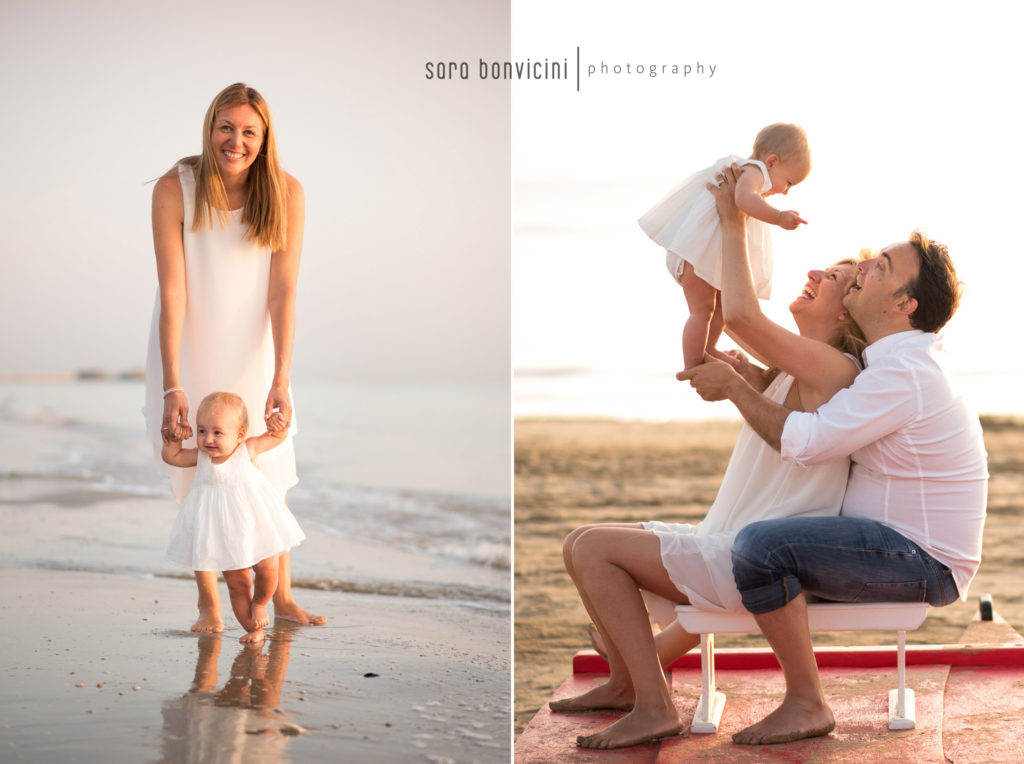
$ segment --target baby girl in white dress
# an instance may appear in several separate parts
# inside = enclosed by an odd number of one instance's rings
[[[267,420],[267,433],[246,439],[249,418],[243,400],[233,393],[217,392],[203,398],[196,415],[198,448],[183,449],[180,441],[173,441],[165,434],[161,458],[176,467],[197,467],[193,483],[173,526],[167,552],[168,560],[195,570],[220,570],[227,584],[233,611],[246,633],[240,641],[259,642],[266,638],[262,628],[270,622],[267,607],[277,587],[279,554],[299,544],[305,537],[282,497],[253,462],[257,455],[284,442],[288,429],[284,417],[277,411]],[[255,569],[255,587],[250,577],[249,568]]]
[[[656,242],[666,249],[668,268],[674,279],[682,286],[690,315],[684,327],[682,339],[685,369],[700,365],[707,353],[731,362],[730,358],[716,351],[715,346],[723,328],[720,300],[722,231],[714,200],[706,187],[724,167],[736,162],[743,167],[734,192],[736,204],[748,217],[747,228],[748,250],[755,287],[760,298],[767,299],[770,295],[772,264],[771,241],[767,225],[775,225],[790,231],[807,222],[794,210],[780,211],[766,202],[765,197],[775,194],[783,194],[806,178],[811,168],[810,152],[805,132],[794,124],[776,123],[763,128],[756,137],[752,155],[746,159],[733,155],[721,158],[712,165],[686,178],[639,220],[640,227]]]

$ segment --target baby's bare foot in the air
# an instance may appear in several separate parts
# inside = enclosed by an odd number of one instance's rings
[[[258,630],[268,625],[270,621],[266,605],[260,605],[253,603],[251,610],[251,615],[253,622],[254,628]]]

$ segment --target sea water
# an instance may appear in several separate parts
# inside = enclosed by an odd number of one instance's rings
[[[506,385],[317,382],[294,386],[297,418],[296,449],[300,483],[289,491],[288,504],[305,531],[374,550],[378,558],[399,561],[394,566],[376,565],[372,576],[341,570],[331,554],[297,553],[293,571],[298,583],[328,589],[454,599],[484,607],[508,608],[510,564],[510,467],[509,398]],[[153,448],[146,438],[142,413],[144,389],[140,381],[41,381],[0,383],[0,482],[56,486],[48,495],[119,498],[117,506],[159,506],[150,525],[166,524],[176,508],[165,480],[156,472]],[[103,569],[138,566],[130,550],[143,531],[129,529],[118,543],[103,539]],[[27,564],[62,564],[45,555],[46,539],[36,539],[31,549],[13,551]],[[169,569],[156,548],[144,550],[157,572]],[[81,561],[92,558],[84,551],[72,554]]]

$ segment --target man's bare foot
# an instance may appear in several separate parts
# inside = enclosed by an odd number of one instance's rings
[[[191,626],[190,630],[195,633],[218,633],[223,631],[224,627],[223,621],[218,613],[206,610],[200,610],[199,617],[197,621]]]
[[[550,702],[549,707],[552,712],[570,713],[609,709],[616,710],[632,710],[634,701],[634,694],[631,687],[614,686],[607,682],[583,694]]]
[[[275,603],[274,609],[276,618],[293,621],[302,625],[323,625],[328,621],[325,616],[312,614],[302,608],[293,601],[289,603],[280,605]]]
[[[251,616],[253,623],[254,629],[260,629],[270,623],[270,619],[268,614],[266,605],[260,605],[253,603],[251,607]]]
[[[255,644],[263,642],[265,639],[265,634],[261,628],[257,628],[240,637],[240,642],[244,643]]]
[[[577,745],[582,748],[597,749],[623,748],[648,743],[679,734],[684,728],[674,707],[643,711],[634,710],[615,723],[597,733],[577,738]]]
[[[751,745],[784,743],[811,737],[827,735],[835,728],[835,721],[830,707],[825,703],[810,703],[802,701],[786,699],[778,708],[763,719],[733,735],[733,743]]]

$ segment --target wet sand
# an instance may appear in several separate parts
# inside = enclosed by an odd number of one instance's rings
[[[224,583],[220,583],[226,629],[221,636],[198,636],[187,630],[195,617],[196,588],[190,577],[169,576],[161,557],[169,520],[177,507],[165,497],[148,498],[91,490],[72,481],[8,474],[0,482],[0,555],[3,585],[0,589],[0,760],[5,762],[216,761],[275,762],[284,761],[507,762],[510,743],[509,629],[507,604],[297,589],[296,596],[307,609],[328,616],[327,626],[299,628],[287,621],[273,622],[261,647],[245,647],[237,641],[244,632],[231,615]],[[431,581],[427,563],[413,555],[378,549],[306,528],[308,538],[292,558],[297,579],[313,564],[322,569],[327,558],[370,575],[381,566],[401,566],[414,579]],[[448,581],[457,571],[433,570],[439,580]]]
[[[576,526],[595,522],[659,520],[697,522],[713,500],[740,427],[738,422],[695,422],[651,423],[567,420],[515,422],[515,726],[517,735],[570,672],[572,654],[588,645],[586,631],[589,620],[561,561],[561,540]],[[984,418],[983,423],[991,477],[982,566],[971,587],[969,601],[934,610],[920,629],[908,635],[908,643],[956,642],[977,608],[977,595],[992,593],[997,611],[1019,630],[1024,626],[1024,595],[1021,591],[1024,550],[1024,420]],[[891,642],[891,633],[859,632],[814,635],[815,644],[875,644]],[[720,647],[767,646],[760,635],[720,635],[715,642]]]

